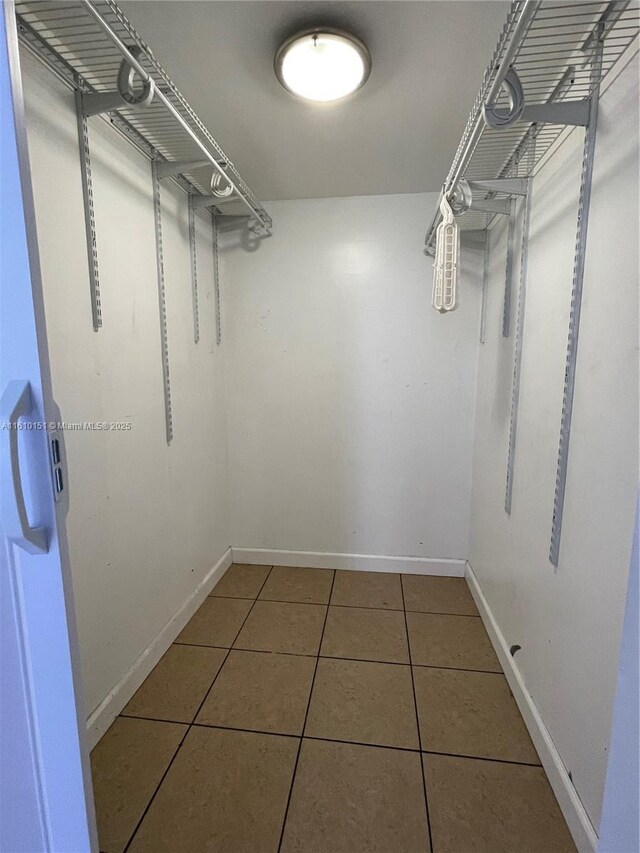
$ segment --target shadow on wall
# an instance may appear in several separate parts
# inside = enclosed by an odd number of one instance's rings
[[[218,231],[221,237],[224,236],[224,249],[229,250],[234,248],[238,248],[250,253],[258,252],[261,244],[264,240],[268,239],[273,235],[267,234],[257,234],[251,231],[248,227],[248,217],[240,215],[229,215],[231,216],[220,215],[218,219]]]

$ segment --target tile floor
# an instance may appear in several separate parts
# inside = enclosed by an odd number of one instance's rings
[[[100,844],[102,853],[375,853],[564,853],[575,848],[464,579],[279,567],[235,565],[230,568],[93,751],[92,762]]]

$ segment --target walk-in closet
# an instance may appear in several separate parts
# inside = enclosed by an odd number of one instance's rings
[[[5,0],[1,7],[2,229],[0,236],[0,630],[0,853],[640,853],[638,834],[638,161],[639,0],[342,0]]]

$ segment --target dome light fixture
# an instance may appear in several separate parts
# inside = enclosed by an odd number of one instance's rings
[[[320,102],[329,102],[343,98],[357,90],[367,81],[371,68],[371,58],[367,48],[358,38],[339,30],[328,28],[320,28],[299,33],[284,42],[277,52],[275,59],[275,71],[280,82],[288,91],[305,99]]]

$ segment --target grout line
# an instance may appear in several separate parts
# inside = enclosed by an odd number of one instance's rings
[[[208,690],[200,703],[177,748],[167,766],[162,776],[133,831],[123,852],[127,853],[155,798],[162,785],[195,721],[208,696],[225,664],[231,650],[227,648],[227,652],[221,665],[216,673]],[[255,604],[255,600],[243,620],[234,638],[234,643],[238,636],[249,616]],[[266,582],[271,572],[270,568],[264,582],[263,587]]]
[[[299,740],[301,739],[301,735],[288,732],[279,732],[245,728],[227,725],[217,724],[197,723],[193,723],[191,727],[210,729],[214,729],[237,732],[263,735],[277,737],[286,737]]]
[[[175,642],[171,645],[180,645],[207,648],[215,648],[228,651],[240,651],[261,654],[274,654],[298,657],[318,657],[329,660],[375,663],[402,666],[410,666],[421,668],[439,669],[448,671],[480,673],[505,677],[503,670],[487,670],[464,667],[456,667],[439,664],[423,664],[367,658],[361,658],[333,655],[303,653],[238,647],[234,646],[231,650],[226,647],[191,643]]]
[[[234,600],[249,600],[253,601],[257,600],[257,596],[255,597],[249,595],[241,596],[223,595],[215,594],[215,586],[213,591],[208,594],[207,598],[212,597],[212,598]]]
[[[408,609],[404,612],[409,613],[415,613],[429,615],[439,615],[456,617],[471,618],[481,618],[479,613],[455,613],[439,611],[435,611],[415,610]]]
[[[149,809],[157,793],[169,771],[191,727],[189,724],[186,724],[186,729],[173,755],[167,765],[155,789],[140,818],[136,824],[130,837],[124,849],[124,853],[127,853],[131,844]]]
[[[454,753],[432,750],[422,750],[423,755],[436,755],[448,757],[461,758],[467,760],[489,761],[495,763],[538,768],[544,769],[541,762],[531,762],[502,759],[491,757]]]
[[[163,718],[131,714],[120,713],[117,718],[132,719],[137,719],[147,721],[190,726],[191,725],[188,721]]]
[[[428,800],[424,760],[420,754],[420,763],[423,786],[425,809],[430,851],[434,853],[434,850]],[[419,749],[422,754],[422,743],[420,721],[418,713],[418,709],[415,685],[413,666],[410,665],[412,690],[413,694],[415,718],[417,729]],[[410,664],[412,662],[411,649],[411,645],[408,626],[407,613],[405,608],[404,613],[405,627]],[[403,607],[405,607],[405,602],[402,575],[400,575],[400,580],[403,603]]]
[[[287,656],[311,658],[317,658],[318,654],[295,652],[291,652],[276,650],[235,647],[231,650],[261,654],[285,655]]]
[[[193,728],[217,729],[279,737],[308,740],[392,750],[428,755],[437,755],[446,757],[461,758],[467,760],[489,761],[495,763],[533,767],[542,767],[541,763],[514,760],[452,752],[430,749],[423,749],[380,743],[376,743],[320,736],[295,734],[289,732],[271,731],[218,724],[199,723],[195,722],[190,724],[183,721],[162,719],[158,718],[125,714],[119,714],[121,718],[182,725],[186,725]]]
[[[415,610],[399,608],[383,607],[376,607],[358,604],[351,605],[334,603],[330,600],[326,602],[288,600],[265,598],[258,598],[254,599],[250,596],[244,596],[216,595],[215,590],[206,597],[236,600],[257,600],[265,602],[291,604],[302,604],[356,609],[371,610],[386,612],[409,612],[436,615],[477,618],[481,618],[479,613],[454,613],[442,611],[426,610]]]
[[[329,611],[329,606],[326,606],[325,614],[315,664],[302,730],[302,736],[300,739],[296,756],[290,787],[283,819],[278,848],[278,853],[281,851],[287,819],[300,756],[305,731],[319,662],[321,649]],[[333,574],[329,596],[329,601],[331,600],[337,571],[333,570]]]
[[[439,669],[458,672],[468,672],[502,676],[505,677],[503,670],[490,670],[474,669],[462,667],[455,667],[432,664],[421,664],[411,663],[412,667],[422,668]]]

